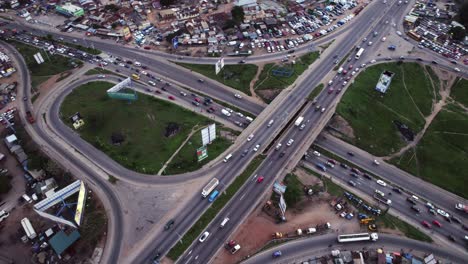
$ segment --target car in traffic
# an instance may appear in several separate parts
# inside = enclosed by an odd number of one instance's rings
[[[425,227],[429,229],[431,229],[431,225],[426,221],[425,220],[420,223]]]
[[[387,186],[387,182],[386,184],[385,182],[381,180],[377,180],[377,182],[376,180],[377,184],[382,185],[380,186],[386,187]]]
[[[442,227],[442,225],[439,221],[435,220],[433,220],[432,223],[433,224],[438,227]]]
[[[294,140],[295,139],[289,139],[286,145],[289,146],[291,146],[293,144]]]
[[[410,207],[412,208],[411,209],[416,212],[419,213],[421,212],[421,209],[414,205]]]
[[[250,134],[247,139],[247,141],[251,141],[253,139],[254,135],[255,134]]]
[[[174,225],[175,221],[172,219],[170,220],[165,224],[164,229],[167,230],[168,230]]]
[[[199,239],[199,242],[202,243],[205,241],[206,241],[206,240],[210,234],[208,231],[205,231]]]
[[[318,151],[313,151],[313,155],[317,156],[318,157],[322,156],[321,155]]]
[[[442,216],[447,218],[451,217],[450,216],[448,213],[441,209],[437,209],[436,212]]]
[[[241,95],[236,93],[237,94],[234,94],[235,97],[239,99],[242,99],[242,96]]]
[[[175,100],[175,97],[173,96],[168,96],[168,99],[173,100]]]
[[[278,251],[273,252],[272,256],[273,258],[277,258],[282,256],[282,252],[278,250]]]
[[[349,180],[348,183],[349,185],[355,187],[357,185],[353,180]]]
[[[262,183],[264,180],[264,176],[261,176],[257,178],[257,183]]]
[[[257,144],[253,149],[254,152],[257,152],[260,147],[260,144]]]

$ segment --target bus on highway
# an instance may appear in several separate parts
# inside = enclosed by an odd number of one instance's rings
[[[357,234],[351,234],[339,235],[337,239],[338,239],[338,242],[343,243],[349,242],[366,241],[377,241],[378,239],[378,234],[376,233],[359,233]]]
[[[217,190],[216,190],[210,195],[209,200],[209,202],[213,202],[217,197],[219,195],[219,191]]]
[[[205,198],[214,190],[219,183],[219,180],[215,178],[212,178],[209,183],[203,188],[202,193],[202,197]]]
[[[355,57],[356,60],[358,60],[364,51],[363,47],[362,49],[361,47],[356,54]]]

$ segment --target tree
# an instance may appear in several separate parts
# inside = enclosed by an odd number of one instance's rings
[[[452,27],[449,32],[452,36],[453,39],[459,41],[463,41],[465,37],[466,33],[465,29],[464,29],[461,27]]]
[[[120,9],[119,8],[117,5],[113,4],[108,4],[110,5],[105,5],[104,10],[109,11],[116,12]]]
[[[170,6],[174,4],[175,0],[160,0],[160,4],[163,6],[166,6],[164,7]]]
[[[236,23],[240,23],[244,20],[244,16],[245,16],[243,8],[239,6],[234,6],[231,11],[231,16],[232,14],[233,19]]]
[[[225,29],[234,28],[236,26],[236,22],[234,20],[230,19],[228,20],[226,20],[223,26],[224,31]]]
[[[466,27],[464,28],[468,28],[468,1],[464,1],[464,2],[460,8],[458,17],[458,21]]]

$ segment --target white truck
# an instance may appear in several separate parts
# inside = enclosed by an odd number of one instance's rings
[[[224,109],[221,110],[222,114],[223,114],[228,117],[232,116],[231,115],[231,114],[228,110]]]
[[[219,180],[215,178],[214,178],[203,188],[202,193],[202,197],[205,198],[218,186],[219,182]]]
[[[301,116],[297,118],[295,122],[295,126],[298,126],[296,127],[300,126],[304,119],[305,118]]]
[[[468,213],[468,206],[461,203],[457,203],[455,206],[456,209],[463,212]]]
[[[390,206],[392,202],[390,199],[383,198],[385,197],[383,196],[382,195],[378,193],[374,193],[374,196],[373,196],[377,201],[381,202]]]
[[[33,239],[37,237],[37,235],[28,218],[23,218],[21,221],[22,226],[26,234],[29,239]]]

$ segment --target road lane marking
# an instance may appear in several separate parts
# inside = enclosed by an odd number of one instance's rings
[[[245,192],[240,198],[239,200],[241,201],[244,197],[245,196]]]

